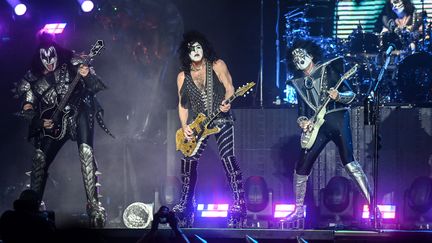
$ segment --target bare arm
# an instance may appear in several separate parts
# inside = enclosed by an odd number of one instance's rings
[[[213,64],[213,68],[220,81],[223,85],[225,89],[225,100],[231,97],[234,93],[234,88],[232,82],[232,78],[224,61],[220,59]],[[228,112],[230,108],[230,104],[227,105],[221,104],[220,108],[222,112]]]
[[[178,93],[178,97],[179,101],[178,106],[179,117],[184,134],[187,139],[193,138],[192,137],[193,133],[187,123],[188,117],[188,109],[184,108],[181,104],[181,94],[180,92],[184,82],[185,77],[184,72],[180,72],[178,75],[177,79]]]

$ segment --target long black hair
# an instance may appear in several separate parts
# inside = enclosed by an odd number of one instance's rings
[[[38,76],[42,76],[45,68],[40,58],[40,48],[48,48],[52,45],[55,49],[58,57],[57,64],[57,68],[65,63],[70,65],[70,61],[73,55],[72,51],[64,48],[57,44],[54,40],[54,35],[48,33],[42,31],[42,32],[38,33],[38,44],[32,59],[31,66],[31,71],[34,75]]]
[[[205,35],[197,31],[189,31],[183,34],[183,39],[178,49],[179,56],[181,64],[181,69],[186,72],[190,72],[191,65],[192,61],[189,56],[190,50],[190,45],[197,42],[202,46],[203,50],[203,58],[204,58],[211,63],[215,62],[218,58],[216,53],[211,44],[205,36]]]

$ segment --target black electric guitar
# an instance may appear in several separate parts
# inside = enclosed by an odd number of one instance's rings
[[[53,121],[53,127],[48,129],[49,128],[42,128],[43,136],[49,137],[56,140],[60,140],[64,137],[66,133],[67,119],[74,115],[75,110],[68,105],[71,95],[74,91],[76,86],[82,77],[78,72],[75,77],[69,86],[68,92],[64,96],[59,102],[55,102],[52,106],[44,109],[40,111],[40,119],[49,119]],[[88,65],[92,62],[94,57],[100,53],[104,46],[103,40],[97,40],[95,44],[92,47],[89,54],[85,56],[82,64]]]

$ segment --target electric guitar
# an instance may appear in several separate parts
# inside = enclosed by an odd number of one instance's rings
[[[203,140],[210,135],[220,132],[220,128],[218,127],[208,128],[209,124],[222,112],[218,109],[207,117],[204,113],[199,113],[193,122],[189,126],[193,132],[192,138],[188,140],[185,136],[182,128],[178,129],[176,133],[176,150],[180,150],[185,156],[189,157],[194,156],[197,152]],[[237,97],[245,95],[255,84],[255,82],[250,82],[237,89],[236,91],[229,99],[225,100],[225,104],[229,104],[233,102]]]
[[[68,117],[74,116],[76,112],[68,103],[71,96],[76,86],[82,77],[78,72],[70,85],[68,91],[61,100],[60,102],[56,102],[50,107],[44,109],[40,111],[40,119],[49,119],[53,120],[53,127],[48,129],[49,128],[42,128],[42,132],[43,136],[49,137],[56,140],[60,140],[65,136],[66,132],[67,121]],[[97,40],[95,44],[92,47],[89,54],[85,56],[82,64],[88,65],[92,62],[94,57],[100,53],[104,46],[103,40]]]
[[[310,149],[315,142],[318,133],[320,128],[325,121],[324,117],[327,111],[326,107],[331,100],[330,96],[327,96],[322,105],[318,107],[318,108],[313,117],[308,120],[313,123],[307,129],[307,130],[302,132],[301,137],[301,147],[304,149]],[[343,81],[355,74],[358,68],[358,64],[356,64],[347,72],[341,77],[333,88],[337,90],[339,88]]]

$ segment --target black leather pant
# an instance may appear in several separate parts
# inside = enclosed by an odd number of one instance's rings
[[[94,126],[93,115],[89,109],[83,109],[78,114],[76,118],[76,139],[81,163],[81,167],[88,204],[87,205],[87,211],[89,215],[93,214],[97,211],[104,214],[104,210],[100,205],[98,187],[99,185],[97,175],[99,174],[93,152],[93,142]],[[55,140],[48,137],[44,137],[36,141],[36,151],[33,160],[32,167],[30,188],[38,193],[40,200],[42,200],[48,176],[48,171],[49,167],[64,144],[70,139],[70,135],[67,133],[61,140]]]
[[[234,128],[231,123],[227,123],[221,127],[221,131],[215,135],[216,140],[220,157],[223,163],[223,167],[233,193],[233,204],[230,211],[239,211],[241,215],[246,215],[246,210],[244,196],[244,191],[241,171],[236,161],[234,154]],[[191,157],[184,157],[181,161],[182,187],[182,193],[180,203],[173,208],[175,212],[182,214],[178,216],[182,219],[182,216],[186,217],[184,226],[190,226],[193,222],[193,213],[195,205],[194,198],[194,194],[197,178],[197,173],[198,161],[207,145],[207,137],[201,144],[196,154]]]
[[[319,131],[314,145],[308,150],[302,148],[300,159],[296,166],[296,173],[299,175],[308,175],[310,174],[315,161],[328,142],[333,141],[338,148],[341,160],[344,165],[354,161],[352,139],[349,111],[345,110],[329,113],[324,117],[325,121]]]

